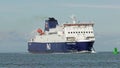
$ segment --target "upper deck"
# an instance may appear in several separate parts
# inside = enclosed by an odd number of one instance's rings
[[[94,23],[81,23],[79,24],[64,24],[63,23],[64,27],[69,26],[87,26],[91,25],[93,28]]]

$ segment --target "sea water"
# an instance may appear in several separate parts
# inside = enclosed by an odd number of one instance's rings
[[[115,55],[111,52],[99,52],[97,53],[92,54],[86,53],[87,54],[71,53],[67,53],[51,54],[39,54],[23,53],[0,53],[0,68],[120,68],[120,54]]]

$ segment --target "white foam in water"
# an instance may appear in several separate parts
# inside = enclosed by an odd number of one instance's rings
[[[92,51],[91,53],[96,53],[96,51]]]

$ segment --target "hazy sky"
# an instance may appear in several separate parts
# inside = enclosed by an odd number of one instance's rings
[[[40,27],[43,28],[44,22],[44,20],[48,17],[54,17],[59,20],[57,21],[61,24],[70,20],[69,17],[70,16],[74,14],[80,22],[81,21],[94,21],[95,25],[94,28],[96,39],[94,46],[97,52],[98,51],[112,51],[114,47],[118,47],[119,51],[120,49],[120,8],[120,0],[0,0],[0,52],[27,52],[27,45],[28,37],[31,33],[34,30]]]

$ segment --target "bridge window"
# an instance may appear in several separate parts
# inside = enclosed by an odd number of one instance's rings
[[[75,31],[77,32],[68,32],[68,34],[74,34],[72,33],[77,34],[80,33],[78,34],[83,33],[93,33],[93,31],[83,31],[79,32]]]

